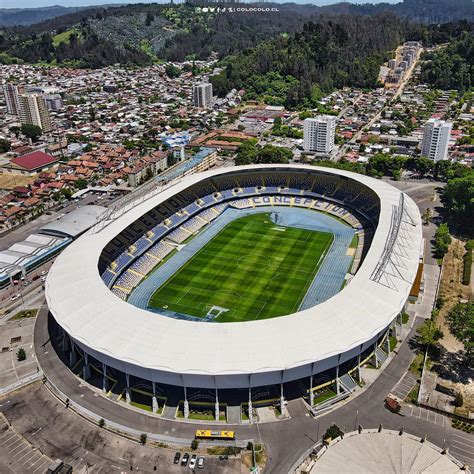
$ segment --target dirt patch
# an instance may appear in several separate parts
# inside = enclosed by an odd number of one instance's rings
[[[474,410],[474,385],[467,380],[462,380],[470,377],[469,370],[464,364],[462,353],[464,349],[463,344],[456,339],[451,333],[447,323],[446,318],[451,309],[462,299],[469,300],[471,296],[471,286],[462,284],[463,268],[463,256],[465,252],[464,242],[458,239],[453,238],[447,254],[444,259],[439,295],[442,296],[444,302],[440,310],[436,321],[440,326],[444,335],[440,342],[441,346],[447,351],[441,359],[442,363],[440,364],[446,368],[450,365],[450,370],[445,372],[444,377],[442,371],[437,370],[438,375],[442,380],[442,384],[462,393],[464,398],[464,409]],[[454,372],[458,374],[458,380],[453,376]]]
[[[455,305],[462,299],[470,299],[470,287],[462,284],[463,267],[464,243],[460,240],[453,238],[447,254],[444,259],[439,295],[445,300],[443,305],[439,312],[437,322],[442,328],[444,335],[440,342],[443,347],[450,352],[457,352],[463,349],[463,344],[456,340],[450,331],[446,321],[446,316]]]
[[[28,176],[16,175],[8,173],[0,173],[0,189],[11,190],[17,186],[26,186],[34,182],[38,175]]]

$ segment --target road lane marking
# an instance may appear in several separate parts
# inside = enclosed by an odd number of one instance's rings
[[[26,444],[20,451],[13,456],[14,458],[16,457],[24,451],[24,450],[29,448],[28,444],[27,446]]]

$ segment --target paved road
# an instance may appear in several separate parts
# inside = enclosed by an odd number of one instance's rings
[[[269,458],[266,473],[284,473],[288,471],[297,458],[313,445],[319,439],[330,424],[334,422],[346,430],[352,430],[359,424],[366,428],[382,425],[389,429],[398,429],[403,426],[406,431],[421,437],[428,435],[428,439],[437,445],[453,446],[456,435],[463,434],[446,425],[442,426],[417,416],[402,416],[394,414],[385,409],[384,404],[385,397],[403,376],[413,357],[413,352],[406,341],[401,346],[397,355],[369,388],[360,395],[333,412],[315,420],[303,411],[292,410],[291,403],[289,407],[294,416],[290,420],[264,424],[240,425],[232,426],[238,439],[249,439],[262,440],[267,446]],[[141,432],[148,432],[190,440],[196,428],[195,424],[171,421],[138,413],[103,397],[97,395],[85,385],[79,384],[77,379],[60,361],[50,343],[46,327],[46,311],[41,311],[35,330],[35,339],[37,355],[40,365],[51,381],[70,398],[89,410],[100,414],[106,419],[128,426]],[[407,339],[411,339],[422,320],[418,318]],[[464,457],[458,456],[462,461],[474,456],[469,450]]]
[[[339,161],[350,148],[356,144],[361,137],[363,133],[364,129],[369,129],[380,117],[382,113],[389,105],[394,103],[401,94],[411,78],[420,57],[422,50],[421,48],[416,58],[409,69],[407,71],[402,81],[398,87],[396,92],[391,100],[386,102],[380,110],[365,124],[361,127],[347,143],[342,146],[340,150],[335,157],[335,161]]]

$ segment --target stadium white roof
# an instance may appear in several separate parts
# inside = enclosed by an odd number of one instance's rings
[[[106,212],[107,208],[103,206],[93,205],[86,205],[70,212],[58,220],[53,220],[42,226],[38,231],[47,234],[65,236],[75,238],[97,223],[99,217]]]
[[[263,165],[216,169],[204,173],[187,176],[173,186],[135,207],[95,234],[88,232],[67,248],[57,259],[50,271],[46,283],[46,298],[50,309],[56,320],[76,341],[109,359],[113,359],[132,366],[178,374],[207,376],[255,374],[287,370],[309,364],[349,351],[376,336],[388,326],[404,306],[417,271],[422,244],[422,231],[419,211],[413,200],[386,182],[349,172],[305,165]],[[378,226],[368,253],[354,278],[341,292],[319,305],[292,315],[241,323],[207,323],[188,321],[164,317],[133,306],[113,295],[103,282],[98,271],[98,261],[102,250],[108,242],[131,223],[166,199],[205,178],[243,170],[270,170],[277,168],[288,170],[316,170],[349,177],[371,188],[380,198],[380,213]],[[398,212],[403,198],[404,213]]]

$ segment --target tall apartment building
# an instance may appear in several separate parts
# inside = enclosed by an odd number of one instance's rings
[[[321,115],[314,118],[308,118],[304,120],[304,124],[303,147],[305,151],[310,152],[322,153],[327,154],[331,152],[334,146],[336,123],[336,117],[328,115]]]
[[[446,160],[452,126],[452,123],[441,120],[431,119],[425,124],[421,150],[421,155],[429,158],[435,161]]]
[[[20,107],[19,99],[19,95],[25,92],[24,86],[8,83],[3,85],[3,91],[6,103],[7,113],[13,115],[19,115]]]
[[[211,108],[213,101],[213,93],[212,84],[208,83],[202,83],[193,87],[193,102],[195,107],[206,108]]]
[[[51,121],[46,103],[42,95],[32,93],[34,94],[19,94],[19,100],[20,108],[19,110],[20,120],[22,124],[33,124],[41,127],[44,133],[48,133],[52,130]]]

